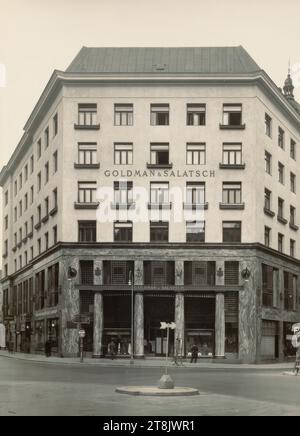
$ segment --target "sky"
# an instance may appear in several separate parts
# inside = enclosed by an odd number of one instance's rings
[[[6,164],[23,133],[23,127],[54,69],[65,70],[82,46],[210,46],[243,45],[253,58],[270,76],[278,86],[282,86],[287,74],[289,59],[291,63],[296,88],[295,93],[296,97],[300,102],[300,4],[299,0],[208,0],[0,0],[0,169]]]

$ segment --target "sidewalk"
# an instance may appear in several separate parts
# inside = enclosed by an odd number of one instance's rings
[[[129,368],[132,366],[136,368],[160,368],[165,366],[165,358],[156,358],[134,359],[134,365],[130,365],[130,359],[119,359],[117,358],[113,360],[106,358],[97,359],[89,358],[84,358],[84,362],[82,364],[79,358],[63,358],[52,356],[48,358],[45,355],[18,353],[10,353],[5,350],[0,350],[0,357],[4,357],[13,359],[30,361],[40,363],[55,364],[78,365],[89,365],[108,367],[120,367]],[[179,369],[186,368],[221,369],[237,369],[241,370],[245,369],[260,370],[291,370],[295,366],[293,362],[276,363],[266,364],[236,364],[220,362],[217,360],[213,362],[204,362],[200,360],[195,364],[191,364],[188,360],[183,359],[183,365],[175,366],[171,357],[169,360],[169,367]]]

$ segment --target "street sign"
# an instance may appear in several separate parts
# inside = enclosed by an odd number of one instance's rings
[[[73,323],[88,324],[90,324],[90,316],[88,315],[78,314],[74,316],[72,320]]]
[[[80,338],[84,338],[85,336],[85,330],[81,329],[81,331],[80,329],[78,333]]]
[[[176,327],[176,323],[174,322],[169,323],[165,322],[160,322],[161,326],[160,329],[166,329],[170,328],[171,329],[175,329]]]

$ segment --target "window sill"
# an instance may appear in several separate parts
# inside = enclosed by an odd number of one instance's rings
[[[148,209],[153,210],[170,210],[172,207],[172,203],[164,203],[160,204],[154,203],[148,203]]]
[[[227,210],[225,209],[232,210],[241,210],[245,209],[245,203],[237,204],[233,204],[219,203],[219,208],[223,210]]]
[[[246,164],[226,164],[220,163],[219,166],[220,169],[226,169],[241,170],[245,169]]]
[[[273,218],[275,216],[275,212],[272,211],[266,208],[264,208],[264,213],[269,216]]]
[[[298,231],[299,227],[300,226],[294,225],[296,224],[289,223],[289,226],[292,230],[297,231]]]
[[[29,233],[28,232],[27,238],[31,239],[33,236],[33,231]]]
[[[42,218],[42,223],[45,224],[49,219],[49,214],[46,215],[46,216]]]
[[[277,221],[285,225],[288,223],[288,220],[284,218],[277,215]]]
[[[49,213],[50,216],[54,216],[57,212],[58,211],[58,207],[57,206],[53,208]]]
[[[186,210],[207,210],[208,208],[208,202],[204,203],[195,204],[189,203],[183,203],[183,209]]]
[[[150,169],[171,169],[173,168],[173,164],[172,163],[166,164],[151,164],[147,163],[147,168]]]
[[[100,124],[92,125],[86,125],[74,124],[74,129],[79,130],[99,130],[100,128]]]
[[[111,203],[111,208],[114,210],[122,210],[135,209],[136,205],[133,201],[132,203]]]
[[[17,246],[16,246],[11,249],[13,250],[11,251],[16,252],[17,248]]]
[[[245,124],[237,125],[225,125],[220,123],[219,126],[221,130],[245,130],[246,126]]]
[[[81,203],[75,202],[74,205],[75,209],[97,209],[100,203],[99,202],[91,203]]]
[[[92,164],[84,164],[74,163],[74,168],[77,169],[99,169],[100,167],[100,163]]]
[[[42,227],[41,226],[42,222],[41,221],[39,222],[35,225],[35,229],[38,230]]]
[[[3,259],[6,259],[8,257],[8,253],[4,253],[2,256]]]
[[[17,244],[17,248],[19,248],[20,249],[22,245],[22,242],[20,242]]]
[[[26,237],[22,239],[22,243],[25,244],[27,241],[27,235]]]

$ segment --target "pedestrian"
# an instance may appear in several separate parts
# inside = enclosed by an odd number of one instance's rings
[[[198,353],[198,348],[196,344],[193,344],[191,348],[191,363],[197,363]]]
[[[298,375],[300,368],[300,347],[298,347],[296,351],[296,359],[294,368],[294,372],[296,376]]]
[[[45,353],[46,357],[50,357],[51,355],[51,344],[50,340],[47,340],[45,343]]]
[[[116,345],[113,339],[112,339],[109,344],[109,353],[111,357],[112,361],[114,359],[116,352]]]

